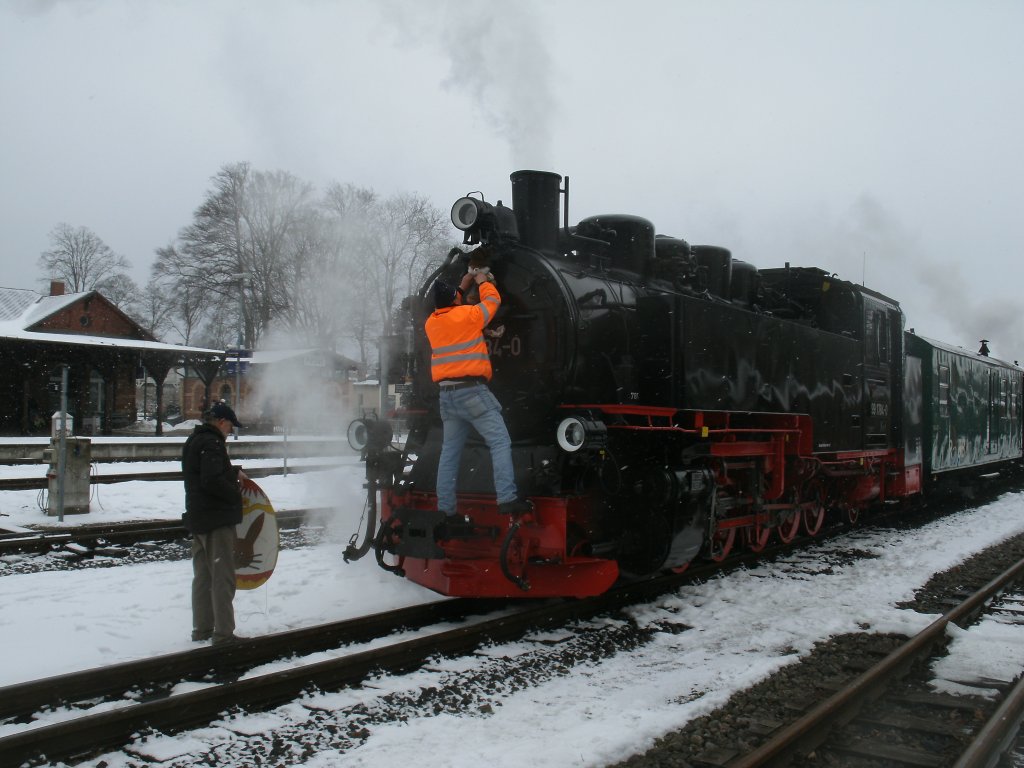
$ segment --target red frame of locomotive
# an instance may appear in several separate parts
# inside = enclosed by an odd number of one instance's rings
[[[813,454],[813,425],[810,416],[802,414],[684,410],[667,407],[597,404],[562,406],[565,411],[607,416],[607,429],[671,434],[702,445],[715,476],[716,492],[728,496],[738,506],[752,507],[717,520],[712,539],[716,549],[704,555],[714,560],[724,559],[740,534],[746,547],[758,552],[765,547],[773,529],[784,543],[793,540],[801,527],[812,536],[820,530],[827,507],[840,507],[853,522],[868,503],[901,498],[922,491],[921,465],[905,465],[903,451],[897,448]],[[587,518],[589,499],[583,496],[531,497],[534,512],[516,521],[498,514],[493,496],[460,495],[458,513],[472,519],[476,536],[439,541],[444,557],[399,557],[391,569],[432,590],[451,596],[514,597],[593,596],[604,592],[620,577],[617,562],[569,550],[567,533],[573,521]],[[399,535],[388,526],[397,510],[436,510],[435,495],[384,487],[381,502],[382,537]],[[734,486],[733,473],[751,470],[761,473],[765,481],[760,499],[745,498]]]

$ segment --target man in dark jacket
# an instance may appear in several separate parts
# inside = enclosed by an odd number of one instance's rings
[[[183,517],[184,526],[193,534],[192,553],[193,570],[192,595],[193,624],[192,641],[212,640],[214,645],[236,640],[233,607],[236,581],[234,556],[236,541],[236,526],[242,519],[241,482],[247,478],[240,469],[231,465],[226,448],[226,436],[231,433],[233,425],[242,428],[233,410],[224,403],[215,403],[204,415],[204,423],[196,427],[184,445],[182,459],[186,511]]]

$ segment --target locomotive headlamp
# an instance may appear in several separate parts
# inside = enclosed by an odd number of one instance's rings
[[[463,197],[456,201],[452,208],[451,215],[451,219],[455,227],[463,231],[468,230],[478,223],[484,203],[482,201],[469,197]]]
[[[356,419],[350,423],[347,432],[348,442],[353,449],[361,452],[367,449],[378,451],[390,444],[393,436],[393,431],[389,422],[372,419]]]
[[[505,241],[515,241],[519,240],[518,227],[514,212],[499,201],[496,205],[492,205],[481,199],[465,196],[456,201],[452,208],[451,219],[455,227],[464,232],[464,245],[483,244]]]
[[[556,439],[560,448],[568,453],[575,453],[585,448],[591,450],[603,447],[607,441],[607,429],[603,422],[589,420],[581,417],[571,416],[562,420],[556,430]]]
[[[364,449],[368,440],[367,428],[365,422],[361,419],[357,419],[350,423],[347,430],[347,438],[351,448],[356,451],[360,451]]]

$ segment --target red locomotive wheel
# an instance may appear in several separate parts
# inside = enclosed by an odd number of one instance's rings
[[[819,503],[810,508],[804,509],[802,515],[805,532],[810,536],[816,536],[822,529],[826,513],[825,507]]]
[[[764,550],[767,545],[771,535],[771,529],[755,522],[755,525],[744,529],[745,542],[748,549],[754,552],[760,552]]]
[[[709,556],[712,561],[717,562],[722,562],[730,553],[734,545],[736,537],[736,528],[732,527],[724,529],[716,529],[712,542],[711,552]]]
[[[792,542],[796,537],[800,528],[802,517],[802,512],[797,508],[785,513],[780,518],[777,529],[779,539],[786,544]]]

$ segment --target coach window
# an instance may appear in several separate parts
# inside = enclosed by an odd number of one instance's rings
[[[949,366],[940,365],[938,371],[938,399],[939,415],[945,418],[949,416],[950,371]]]

